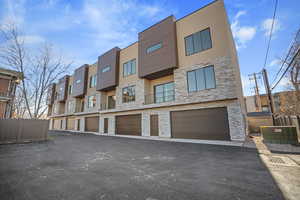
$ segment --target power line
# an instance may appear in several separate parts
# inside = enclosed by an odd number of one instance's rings
[[[266,66],[266,64],[269,52],[270,46],[271,41],[272,37],[273,30],[275,18],[277,9],[278,1],[279,0],[275,0],[275,6],[273,15],[271,28],[269,38],[267,49],[264,62],[264,66],[263,68],[267,67]]]
[[[290,48],[287,55],[286,56],[284,60],[281,65],[280,69],[279,70],[276,74],[271,84],[272,86],[273,84],[276,80],[278,76],[282,70],[284,66],[285,65],[290,53],[292,48]]]
[[[287,72],[290,67],[291,65],[292,67],[292,64],[295,59],[298,55],[300,51],[300,48],[299,48],[293,57],[291,61],[284,72],[281,76],[280,78],[272,88],[271,90],[272,90],[276,87]]]

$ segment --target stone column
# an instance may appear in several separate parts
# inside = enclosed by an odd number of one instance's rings
[[[170,111],[161,111],[163,112],[159,112],[159,136],[161,137],[170,138],[171,136],[171,130],[170,115]]]
[[[142,136],[150,136],[150,114],[146,112],[143,112],[142,115]]]

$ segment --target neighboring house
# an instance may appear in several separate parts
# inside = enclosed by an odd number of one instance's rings
[[[272,99],[274,107],[274,113],[284,113],[291,109],[294,109],[296,103],[297,103],[295,91],[284,91],[280,92],[274,93],[272,95]],[[253,112],[270,112],[269,103],[268,98],[266,94],[263,94],[258,97],[260,98],[258,101],[256,96],[249,96],[245,97],[246,109],[248,113]]]
[[[16,86],[23,77],[22,73],[15,71],[2,68],[0,68],[0,119],[3,118],[11,118],[13,113],[13,104],[16,88]]]
[[[176,21],[174,16],[170,16],[155,24],[138,34],[138,41],[122,49],[115,47],[99,56],[98,62],[92,65],[84,65],[75,70],[74,75],[63,77],[54,85],[50,89],[47,103],[49,107],[50,128],[57,130],[67,130],[93,132],[111,135],[128,135],[173,138],[216,140],[233,140],[240,141],[245,139],[245,107],[242,90],[240,73],[235,46],[223,1],[218,0]]]

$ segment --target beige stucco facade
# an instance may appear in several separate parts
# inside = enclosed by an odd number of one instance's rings
[[[77,131],[85,131],[84,119],[88,116],[99,116],[99,132],[96,134],[104,134],[104,119],[108,119],[108,135],[116,135],[116,117],[122,115],[141,114],[142,131],[141,136],[150,136],[150,114],[157,114],[159,119],[159,137],[163,137],[168,138],[172,137],[170,112],[174,111],[191,110],[207,108],[213,108],[226,107],[228,115],[228,121],[231,140],[240,141],[244,140],[246,132],[245,111],[239,67],[235,47],[225,9],[223,1],[219,0],[183,18],[176,21],[177,44],[178,64],[177,68],[173,70],[172,74],[154,79],[138,78],[138,41],[120,51],[119,60],[119,73],[118,86],[109,91],[98,91],[94,88],[88,88],[85,97],[85,103],[89,95],[97,95],[97,103],[95,107],[91,109],[85,107],[84,112],[75,112],[71,115],[75,117],[74,126]],[[188,92],[187,72],[192,70],[202,68],[213,64],[214,68],[215,81],[216,87],[195,92]],[[187,56],[185,52],[185,37],[207,28],[210,29],[212,44],[212,48]],[[173,101],[159,103],[146,103],[144,98],[148,95],[154,95],[154,86],[170,82],[174,82],[175,97]],[[122,89],[129,86],[135,86],[135,101],[123,103],[122,99]],[[136,59],[136,73],[128,76],[123,76],[123,64],[133,59]],[[108,96],[115,96],[116,100],[116,104],[114,108],[108,109],[102,109],[101,105],[106,104]],[[89,66],[89,77],[97,72],[96,64]],[[70,114],[66,114],[58,116],[51,116],[51,120],[56,119],[60,119],[64,120]],[[80,128],[76,129],[78,126],[80,122]]]

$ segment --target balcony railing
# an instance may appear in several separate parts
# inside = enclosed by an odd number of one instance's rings
[[[100,104],[100,110],[105,110],[114,109],[116,105],[115,106],[115,102],[111,102],[107,104],[106,103]]]
[[[167,90],[169,91],[159,92],[154,93],[156,94],[151,94],[145,95],[145,104],[161,103],[173,101],[175,100],[175,91],[173,90]]]
[[[0,92],[0,97],[11,98],[14,96],[9,92]]]

